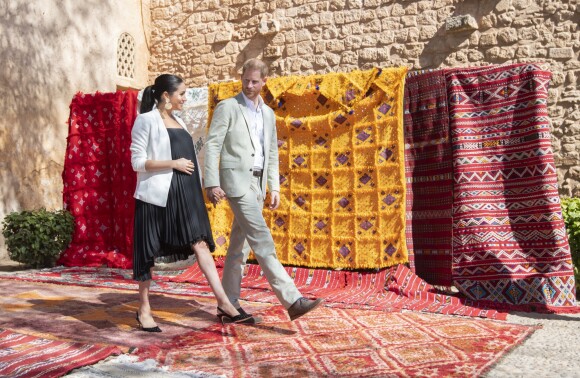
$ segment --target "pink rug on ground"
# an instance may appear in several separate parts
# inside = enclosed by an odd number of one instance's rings
[[[108,288],[85,287],[66,284],[58,284],[0,279],[0,290],[3,294],[0,298],[0,328],[45,339],[64,341],[73,343],[106,345],[118,348],[125,353],[133,349],[171,340],[175,337],[197,329],[203,329],[217,322],[215,298],[210,293],[192,290],[197,285],[181,284],[190,288],[189,295],[173,295],[165,292],[151,294],[150,298],[153,314],[163,333],[150,333],[141,331],[136,320],[136,312],[139,307],[137,290],[127,290]],[[273,305],[263,303],[244,303],[244,308],[253,313]]]

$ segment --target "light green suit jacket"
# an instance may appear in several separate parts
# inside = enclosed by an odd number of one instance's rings
[[[219,102],[215,109],[206,140],[205,151],[204,188],[220,186],[228,197],[240,197],[246,194],[250,189],[252,179],[255,149],[251,136],[250,127],[246,104],[241,93],[233,97]],[[266,194],[266,183],[269,191],[279,191],[279,166],[278,145],[275,116],[271,108],[263,103],[262,110],[264,125],[264,170],[262,182],[262,192]]]

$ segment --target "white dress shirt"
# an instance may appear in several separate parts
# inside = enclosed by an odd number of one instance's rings
[[[252,100],[251,100],[242,92],[243,97],[246,103],[248,117],[250,124],[251,136],[256,150],[254,160],[254,164],[253,169],[258,170],[263,170],[264,164],[264,153],[263,149],[264,143],[264,124],[262,111],[263,99],[258,95],[258,105],[256,106]]]

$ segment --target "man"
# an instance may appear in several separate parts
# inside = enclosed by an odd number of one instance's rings
[[[268,67],[259,59],[251,59],[244,63],[242,70],[242,92],[234,97],[221,101],[215,109],[206,141],[204,184],[208,198],[215,204],[227,197],[234,215],[229,247],[227,253],[223,272],[222,283],[227,296],[240,313],[246,314],[239,303],[242,274],[251,247],[266,277],[278,299],[287,310],[292,321],[311,311],[321,304],[322,299],[310,300],[303,297],[277,258],[273,238],[262,214],[267,185],[270,191],[270,209],[275,210],[280,205],[277,137],[274,112],[262,100],[260,92],[267,79]]]

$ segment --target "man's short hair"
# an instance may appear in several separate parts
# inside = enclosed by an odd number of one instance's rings
[[[242,75],[248,70],[259,70],[261,75],[261,78],[267,77],[268,73],[269,72],[268,67],[264,62],[259,59],[255,58],[253,58],[244,62],[243,66],[242,67]]]

